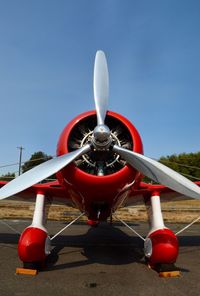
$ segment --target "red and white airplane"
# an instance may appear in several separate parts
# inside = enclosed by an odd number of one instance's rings
[[[45,199],[50,198],[55,202],[59,200],[80,210],[81,214],[78,218],[83,215],[87,215],[89,224],[94,225],[101,221],[107,220],[119,207],[132,205],[140,199],[147,205],[150,228],[148,235],[144,241],[144,253],[150,265],[175,263],[178,253],[178,241],[176,235],[164,225],[160,203],[160,196],[174,197],[175,195],[184,196],[200,199],[200,181],[195,184],[171,169],[156,161],[143,155],[143,148],[140,136],[133,124],[121,115],[107,110],[109,81],[107,65],[105,54],[99,50],[96,54],[94,69],[94,98],[96,110],[83,113],[74,118],[63,130],[59,139],[57,147],[57,157],[35,167],[10,182],[0,182],[0,199],[2,200],[10,196],[22,197],[26,199],[36,196],[35,209],[31,225],[25,229],[21,235],[18,246],[18,254],[23,263],[33,264],[44,261],[51,251],[50,243],[53,238],[49,238],[45,224]],[[42,184],[36,184],[55,173],[58,181]],[[162,186],[142,183],[143,174]],[[70,225],[77,220],[76,218]]]

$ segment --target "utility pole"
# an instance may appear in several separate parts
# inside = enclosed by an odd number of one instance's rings
[[[20,150],[19,161],[19,165],[18,174],[20,177],[21,173],[21,169],[22,157],[22,150],[26,149],[21,146],[16,148]]]

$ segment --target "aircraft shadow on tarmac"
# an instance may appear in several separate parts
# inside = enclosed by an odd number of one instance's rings
[[[108,265],[118,265],[127,264],[135,262],[140,262],[144,256],[143,251],[143,242],[139,238],[132,236],[128,235],[116,227],[106,224],[95,227],[90,227],[86,233],[82,235],[66,236],[60,236],[54,241],[55,246],[51,254],[47,260],[47,269],[49,270],[78,267],[95,263],[98,263]],[[62,264],[56,264],[59,257],[59,253],[66,247],[73,247],[82,248],[81,254],[84,258],[83,260],[72,262],[66,262]]]
[[[76,235],[76,232],[72,235],[61,235],[57,237],[53,243],[53,248],[51,254],[47,259],[44,271],[73,268],[88,265],[95,263],[98,263],[106,265],[119,265],[128,264],[136,262],[143,264],[145,263],[143,249],[143,242],[139,238],[132,235],[133,234],[128,235],[120,229],[114,226],[107,224],[103,224],[95,228],[90,227],[86,233],[81,235]],[[200,236],[183,236],[179,237],[179,247],[194,247],[192,246],[200,247]],[[16,245],[19,239],[19,235],[7,233],[0,233],[0,244],[7,244]],[[75,261],[66,261],[71,257],[70,253],[76,252],[76,250],[71,250],[67,251],[63,249],[68,247],[71,248],[83,248],[81,252],[83,259]],[[64,255],[65,263],[59,263],[59,254]]]

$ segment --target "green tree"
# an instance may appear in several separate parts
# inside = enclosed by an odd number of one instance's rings
[[[182,174],[191,180],[194,181],[200,180],[200,151],[196,153],[182,153],[178,155],[174,154],[170,156],[162,157],[161,157],[159,161],[165,165],[173,169],[181,174]]]
[[[159,159],[159,163],[160,162],[167,166],[183,175],[192,181],[196,181],[200,180],[200,151],[196,153],[188,153],[174,154],[170,156],[169,155],[165,157],[163,156]],[[152,181],[148,178],[144,177],[143,181],[149,183]]]
[[[4,174],[0,176],[0,180],[3,181],[10,181],[14,179],[15,177],[15,173],[11,173],[9,172],[6,174]]]
[[[49,156],[43,152],[42,151],[38,151],[38,152],[33,153],[28,161],[25,162],[22,166],[22,172],[24,173],[29,170],[38,165],[52,158],[53,157]]]
[[[52,159],[52,156],[50,156],[41,151],[39,151],[34,153],[33,153],[28,161],[25,162],[22,167],[22,172],[25,173],[27,171],[40,164],[47,161],[47,160]],[[56,179],[55,175],[49,177],[45,180],[48,181],[50,179]]]

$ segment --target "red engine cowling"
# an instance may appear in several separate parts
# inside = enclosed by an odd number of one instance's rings
[[[140,182],[141,175],[131,167],[127,165],[125,161],[118,155],[112,151],[92,151],[87,154],[82,156],[65,168],[60,171],[57,175],[58,180],[67,190],[76,206],[82,211],[85,211],[90,219],[104,220],[109,216],[111,211],[119,202],[123,198],[121,192],[124,192],[124,188],[135,180]],[[57,147],[57,156],[65,154],[83,146],[90,141],[94,127],[97,125],[95,111],[89,111],[78,116],[69,123],[64,129],[59,139]],[[139,153],[143,153],[143,148],[141,139],[139,134],[135,127],[124,117],[116,113],[108,111],[105,122],[106,125],[110,128],[112,137],[114,142],[123,147]]]

